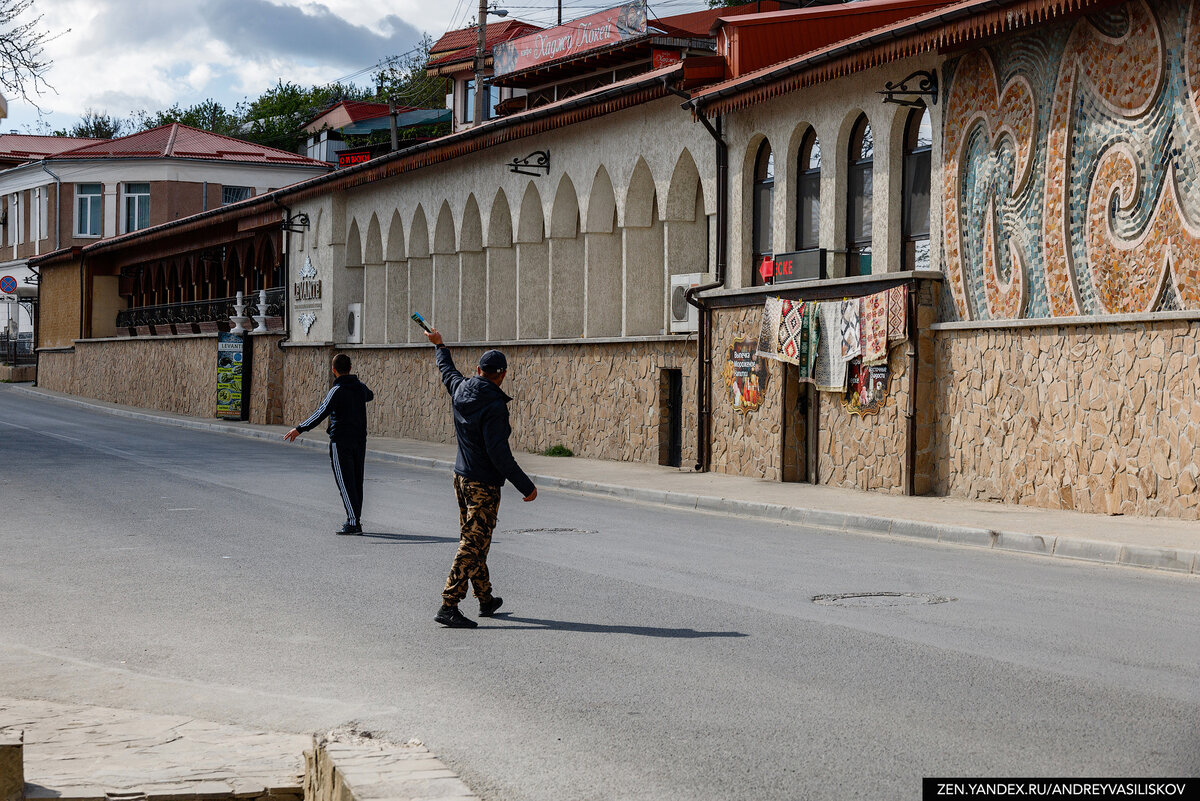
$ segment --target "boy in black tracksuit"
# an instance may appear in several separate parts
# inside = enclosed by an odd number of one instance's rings
[[[350,372],[351,360],[346,354],[339,354],[333,358],[332,370],[336,380],[316,411],[307,419],[283,435],[287,441],[294,441],[298,435],[316,427],[325,417],[329,418],[327,430],[330,441],[330,462],[347,514],[347,522],[335,533],[343,535],[362,534],[361,513],[363,494],[363,480],[366,446],[366,405],[374,396],[371,390]]]

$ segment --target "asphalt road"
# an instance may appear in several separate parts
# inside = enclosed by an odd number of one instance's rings
[[[363,538],[333,536],[343,517],[324,451],[123,419],[37,398],[0,386],[0,693],[145,709],[293,731],[315,731],[348,722],[398,740],[421,739],[488,801],[763,801],[767,799],[918,799],[922,776],[1200,776],[1200,587],[1195,578],[923,543],[848,535],[547,491],[528,505],[507,487],[489,565],[505,609],[477,630],[447,630],[432,621],[457,540],[457,510],[447,473],[368,461]],[[943,603],[892,595],[851,606],[813,602],[815,595],[872,592],[929,594]]]

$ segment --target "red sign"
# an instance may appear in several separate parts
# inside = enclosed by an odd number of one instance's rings
[[[772,272],[773,276],[777,278],[790,279],[794,276],[794,261],[790,258],[784,259],[777,259],[772,262],[773,267]]]
[[[682,52],[674,50],[668,50],[652,49],[652,69],[656,70],[668,66],[682,62]]]
[[[760,275],[764,281],[770,279],[774,274],[774,263],[771,258],[769,256],[764,257],[759,269]]]
[[[357,150],[353,151],[342,151],[338,153],[338,166],[341,168],[357,164],[365,163],[371,159],[371,152],[368,150]]]
[[[524,69],[557,59],[613,44],[647,33],[647,12],[645,0],[633,2],[577,19],[566,24],[534,33],[495,45],[493,49],[494,74],[498,76]]]
[[[0,280],[0,291],[9,294],[15,293],[17,289],[17,283],[15,278],[10,275],[4,275]]]

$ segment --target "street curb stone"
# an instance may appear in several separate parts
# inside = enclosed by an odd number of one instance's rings
[[[850,533],[935,541],[939,543],[1189,574],[1200,574],[1200,552],[1154,546],[1138,546],[1060,536],[1004,531],[899,518],[884,518],[825,509],[800,507],[618,485],[530,473],[536,484],[546,487],[698,511],[749,517]],[[43,392],[31,387],[14,387],[29,394],[95,409],[127,418],[267,440],[279,440],[278,434],[229,423],[208,422],[115,408],[93,401]],[[454,464],[448,460],[368,449],[369,458],[440,471],[453,471]],[[323,451],[327,446],[319,441],[298,439],[295,444]]]

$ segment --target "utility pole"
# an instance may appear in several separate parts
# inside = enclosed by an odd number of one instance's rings
[[[562,25],[562,0],[558,0],[557,5],[557,25],[560,26]]]
[[[483,80],[484,60],[487,17],[487,6],[488,0],[479,0],[478,13],[478,27],[477,48],[475,61],[474,82],[474,125],[480,125],[484,118],[484,103]]]

